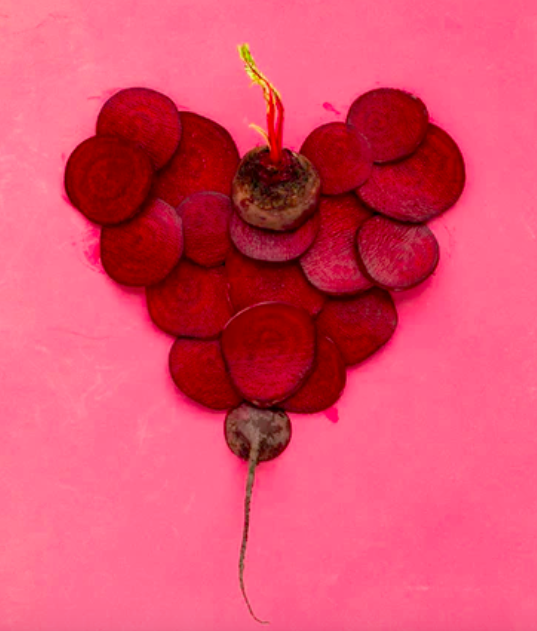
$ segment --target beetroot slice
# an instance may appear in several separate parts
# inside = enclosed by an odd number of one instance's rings
[[[358,195],[370,207],[383,214],[402,221],[415,222],[425,222],[440,214],[455,204],[463,190],[465,182],[465,168],[461,152],[450,136],[437,126],[430,124],[425,139],[412,155],[399,162],[374,167],[369,180],[357,190]]]
[[[150,158],[155,169],[160,169],[169,161],[179,145],[182,128],[179,113],[176,106],[170,98],[152,89],[137,87],[122,90],[111,97],[103,106],[99,114],[97,122],[97,135],[109,135],[118,136],[136,142],[143,148]]]
[[[304,310],[285,303],[265,302],[248,308],[240,312],[229,321],[223,331],[221,341],[223,354],[233,383],[240,394],[247,400],[259,407],[268,407],[288,397],[298,389],[313,367],[315,351],[315,327],[310,315]]]
[[[200,191],[214,191],[230,196],[232,183],[239,161],[239,152],[229,132],[216,122],[191,112],[180,112],[182,127],[182,138],[178,149],[167,166],[157,174],[154,190],[156,196],[163,199],[173,206],[177,206],[185,197]]]
[[[198,340],[182,338],[178,338],[172,346],[169,357],[169,367],[172,378],[177,387],[186,395],[198,403],[212,409],[223,410],[240,405],[241,399],[233,387],[226,369],[218,340]]]
[[[235,212],[230,219],[230,237],[237,248],[245,255],[258,260],[274,262],[284,262],[298,258],[311,246],[319,230],[320,220],[317,212],[296,230],[284,232],[279,232],[255,227],[245,222]]]
[[[373,288],[352,299],[334,300],[328,300],[317,318],[317,327],[319,332],[332,339],[338,347],[346,364],[351,365],[361,362],[375,352],[391,338],[397,326],[397,314],[393,300],[388,292],[377,287]]]
[[[282,408],[288,411],[298,413],[317,413],[330,407],[340,398],[346,383],[346,367],[345,362],[336,344],[330,339],[323,335],[318,335],[317,338],[315,367],[313,371],[300,388],[293,396],[280,404]]]
[[[220,193],[212,192],[199,192],[189,196],[180,204],[177,210],[182,219],[183,223],[185,246],[185,256],[197,264],[207,267],[212,267],[223,263],[230,248],[229,227],[230,218],[233,212],[230,198]]]
[[[78,145],[68,159],[65,172],[65,190],[72,204],[91,221],[103,225],[115,224],[130,218],[136,214],[147,197],[152,183],[153,171],[151,163],[146,153],[134,143],[123,139],[111,136],[93,136]]]
[[[146,204],[140,213],[131,220],[115,226],[104,227],[101,232],[100,247],[101,259],[104,269],[112,279],[119,283],[132,286],[146,286],[163,280],[179,261],[183,250],[183,238],[182,223],[174,208],[160,200],[152,200]]]
[[[429,118],[427,108],[420,99],[403,90],[391,88],[379,88],[365,93],[353,102],[348,112],[347,123],[363,134],[370,142],[374,162],[380,163],[397,160],[409,155],[415,151],[424,138],[428,128]]]
[[[206,269],[183,259],[162,282],[146,288],[146,296],[150,317],[159,328],[175,336],[202,338],[217,337],[232,314],[232,309],[227,290],[227,279],[223,267]]]
[[[321,310],[325,300],[324,295],[312,286],[306,279],[300,267],[296,262],[280,263],[273,263],[254,260],[245,256],[232,247],[226,260],[226,269],[229,281],[229,290],[232,303],[237,311],[261,302],[271,301],[284,302],[306,309],[310,314],[315,315]]]
[[[439,248],[437,240],[431,230],[425,224],[405,224],[379,215],[367,220],[360,228],[357,235],[357,242],[358,254],[366,273],[374,283],[387,289],[398,290],[408,289],[422,282],[432,274],[438,264],[439,256]]]
[[[334,195],[348,192],[364,183],[369,176],[372,168],[372,157],[370,145],[366,138],[355,129],[341,122],[333,122],[322,125],[311,132],[305,140],[299,152],[307,157],[315,166],[321,177],[321,193],[325,195]]]
[[[371,282],[364,275],[359,267],[355,249],[355,235],[360,225],[371,216],[371,212],[362,205],[355,195],[349,193],[340,196],[322,197],[318,212],[320,216],[320,228],[316,239],[311,247],[300,259],[300,264],[309,282],[322,292],[333,295],[348,295],[357,293],[371,287]]]

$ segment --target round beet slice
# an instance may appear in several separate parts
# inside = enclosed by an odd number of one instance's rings
[[[423,140],[428,129],[429,117],[426,106],[420,99],[405,91],[393,88],[379,88],[368,92],[362,95],[353,102],[348,112],[347,123],[358,130],[367,138],[371,145],[373,161],[377,163],[389,162],[400,159],[414,152]]]
[[[462,193],[465,182],[465,167],[461,152],[451,137],[437,126],[430,124],[424,140],[415,152],[404,160],[389,164],[375,166],[368,181],[357,190],[359,197],[371,208],[383,214],[398,220],[419,223],[428,221],[453,206]]]
[[[170,98],[154,90],[140,87],[134,87],[122,90],[106,101],[99,114],[97,121],[97,135],[109,135],[118,136],[138,143],[149,156],[155,169],[160,169],[169,161],[179,145],[182,130],[180,117],[176,106]]]
[[[345,362],[336,344],[330,339],[323,335],[318,335],[317,340],[315,368],[300,388],[294,395],[280,404],[282,408],[288,411],[298,413],[316,413],[331,407],[340,397],[343,392],[346,382],[346,367]]]
[[[169,357],[169,367],[172,378],[177,387],[186,395],[198,403],[212,409],[225,410],[240,404],[241,399],[233,387],[226,369],[218,340],[206,340],[178,338],[172,346]]]
[[[300,267],[296,262],[280,263],[273,263],[255,260],[245,256],[232,247],[226,260],[226,269],[228,277],[230,297],[234,308],[238,311],[258,303],[268,301],[285,302],[306,309],[310,314],[315,315],[321,310],[325,300],[325,296],[311,285],[306,279]]]
[[[369,176],[372,168],[372,159],[371,148],[367,139],[355,129],[341,122],[332,122],[320,126],[313,130],[305,140],[299,152],[307,157],[313,164],[321,176],[321,193],[325,195],[334,195],[348,192],[364,183]]]
[[[317,319],[317,328],[320,333],[332,339],[338,347],[346,364],[351,365],[361,362],[375,352],[391,338],[397,326],[397,314],[393,300],[388,291],[375,287],[354,298],[338,300],[332,299],[327,301]]]
[[[224,358],[229,370],[232,381],[240,394],[247,400],[260,407],[269,407],[293,394],[300,386],[313,367],[315,352],[315,328],[312,318],[305,310],[285,303],[267,302],[247,308],[235,315],[227,324],[222,334],[221,342]]]
[[[174,208],[161,200],[151,200],[133,219],[115,226],[105,226],[101,232],[100,247],[101,259],[104,269],[112,279],[119,283],[132,286],[147,286],[163,280],[180,260],[183,249],[183,233],[181,220]]]
[[[239,161],[239,155],[236,145],[228,131],[216,122],[191,112],[180,112],[182,127],[182,135],[179,147],[169,163],[156,176],[154,191],[156,196],[163,199],[173,206],[177,206],[185,197],[200,191],[214,191],[230,196],[232,183]]]
[[[364,275],[359,266],[355,248],[355,235],[360,225],[371,216],[371,212],[363,206],[354,194],[349,193],[331,197],[323,196],[319,205],[320,227],[319,232],[312,246],[300,259],[300,264],[309,282],[322,292],[333,295],[351,295],[369,288],[372,284]]]
[[[230,222],[230,237],[237,248],[245,255],[258,260],[276,262],[284,262],[298,258],[312,245],[319,230],[320,220],[317,212],[296,230],[284,232],[279,232],[255,227],[243,221],[237,214],[233,213]]]
[[[91,221],[103,225],[115,224],[130,218],[136,214],[146,199],[151,187],[153,170],[149,157],[140,147],[130,141],[111,136],[93,136],[78,145],[68,159],[65,172],[65,190],[72,204]]]
[[[146,288],[146,295],[148,308],[151,319],[161,329],[175,336],[199,338],[212,338],[218,336],[229,319],[232,315],[232,308],[228,296],[226,275],[223,266],[207,269],[183,259],[162,282]]]
[[[231,201],[229,197],[217,192],[198,192],[187,197],[179,206],[177,210],[183,221],[185,248],[185,256],[197,264],[207,267],[212,267],[223,263],[230,248],[229,228],[230,218],[233,212]]]
[[[431,230],[424,224],[406,224],[378,215],[366,221],[359,230],[357,236],[357,244],[358,254],[366,273],[374,283],[387,289],[396,290],[408,289],[422,282],[432,274],[438,264],[439,256],[439,248],[437,240]]]

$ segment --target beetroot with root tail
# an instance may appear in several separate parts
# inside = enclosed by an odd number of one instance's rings
[[[275,409],[260,409],[245,403],[229,411],[226,417],[224,428],[226,442],[231,451],[240,458],[248,462],[248,470],[244,508],[244,522],[242,539],[239,558],[239,579],[240,589],[251,616],[258,622],[264,624],[268,624],[256,616],[251,605],[246,592],[244,577],[246,551],[249,532],[251,499],[254,485],[256,468],[260,462],[272,460],[282,454],[289,444],[292,434],[292,427],[288,416],[283,410]]]
[[[389,88],[377,88],[362,95],[353,102],[348,112],[347,123],[365,136],[371,145],[373,161],[379,163],[394,161],[405,157],[414,152],[423,140],[428,129],[429,119],[427,108],[421,100],[409,93],[399,89]]]
[[[170,98],[154,90],[140,87],[134,87],[122,90],[111,97],[103,106],[99,114],[97,122],[97,135],[112,135],[121,137],[139,144],[149,156],[156,170],[161,169],[171,158],[177,149],[181,138],[182,128],[180,116],[177,107]]]

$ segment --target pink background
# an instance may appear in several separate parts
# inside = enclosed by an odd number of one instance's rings
[[[385,350],[352,371],[334,423],[323,414],[294,418],[294,440],[285,455],[258,470],[246,580],[256,613],[271,620],[273,630],[529,631],[537,628],[537,335],[537,206],[536,145],[537,6],[533,0],[304,1],[188,0],[0,0],[0,409],[0,631],[194,631],[255,629],[238,590],[237,565],[246,466],[229,452],[222,438],[222,415],[198,408],[175,391],[166,369],[171,339],[149,323],[142,292],[119,288],[104,275],[98,261],[97,232],[63,197],[62,180],[66,156],[92,132],[100,106],[115,89],[142,84],[168,93],[180,106],[210,117],[229,128],[242,153],[259,141],[249,122],[263,124],[264,108],[259,88],[250,87],[236,51],[237,43],[249,42],[256,59],[281,92],[287,107],[286,143],[294,149],[320,123],[342,119],[355,96],[378,85],[402,87],[421,96],[435,121],[457,140],[467,160],[468,184],[460,204],[432,224],[442,249],[438,272],[423,287],[397,297],[401,326]]]

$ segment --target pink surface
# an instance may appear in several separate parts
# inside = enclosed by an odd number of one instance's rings
[[[235,46],[247,40],[258,63],[280,89],[287,107],[286,142],[295,149],[316,124],[342,119],[355,96],[380,84],[412,90],[426,102],[434,120],[457,140],[467,160],[468,185],[458,206],[431,224],[442,246],[440,268],[423,287],[397,297],[401,325],[387,348],[351,372],[345,395],[330,413],[294,418],[294,439],[284,456],[260,467],[254,497],[247,580],[255,611],[277,630],[528,631],[537,629],[537,446],[536,411],[537,221],[536,135],[537,9],[533,0],[346,1],[146,0],[3,0],[0,6],[0,203],[0,421],[0,631],[219,631],[257,628],[241,600],[236,577],[246,466],[230,453],[222,438],[222,414],[206,412],[176,393],[166,368],[171,339],[150,324],[141,292],[119,288],[102,273],[97,254],[97,231],[65,201],[61,185],[66,158],[79,141],[92,134],[98,110],[113,90],[143,84],[169,94],[179,105],[215,119],[229,129],[243,153],[259,141],[249,122],[263,123],[264,107],[258,87],[249,89]]]

